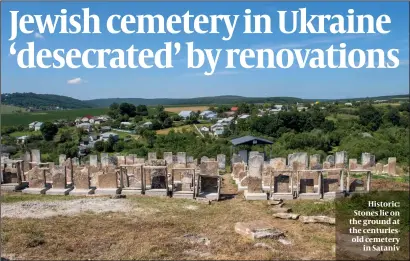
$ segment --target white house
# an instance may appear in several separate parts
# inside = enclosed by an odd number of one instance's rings
[[[126,127],[127,128],[131,126],[132,124],[129,122],[121,122],[120,125],[122,127]]]
[[[223,126],[221,123],[217,123],[215,124],[210,127],[210,129],[212,132],[216,132],[214,131],[219,128],[224,128],[224,124]]]
[[[207,110],[202,112],[201,112],[199,116],[203,119],[213,119],[217,118],[217,114],[216,113],[212,111]]]
[[[250,115],[248,114],[244,114],[238,117],[240,119],[246,119],[250,117]]]
[[[101,139],[104,141],[109,141],[107,140],[111,137],[113,137],[113,138],[116,142],[119,138],[119,135],[115,133],[111,132],[105,132],[107,133],[103,133],[101,136]]]
[[[200,128],[200,131],[203,132],[208,133],[209,132],[209,128],[204,126]]]
[[[141,126],[145,128],[150,128],[153,124],[153,123],[149,121],[144,123],[141,125]]]
[[[346,103],[343,105],[348,106],[353,106],[352,103]]]
[[[30,130],[39,131],[41,127],[43,124],[44,123],[40,122],[34,121],[36,122],[33,122],[29,124],[29,128]]]
[[[24,144],[29,137],[30,136],[21,136],[16,138],[17,144]]]
[[[193,114],[193,111],[182,111],[178,114],[181,118],[185,119],[189,118],[191,115],[192,112]]]
[[[297,110],[300,112],[304,110],[306,110],[304,111],[308,110],[308,107],[297,107]]]
[[[83,122],[85,123],[81,123],[77,125],[77,128],[81,128],[87,131],[90,131],[91,129],[91,124],[87,122]]]

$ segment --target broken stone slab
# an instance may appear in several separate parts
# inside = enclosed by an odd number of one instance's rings
[[[326,216],[300,216],[299,219],[302,223],[322,223],[334,225],[336,223],[335,218],[333,218]]]
[[[279,205],[283,203],[283,200],[279,199],[280,200],[270,200],[268,201],[268,205]]]
[[[196,202],[203,204],[210,205],[211,205],[211,200],[210,200],[206,198],[196,198]]]
[[[300,215],[299,214],[289,213],[275,213],[274,212],[273,217],[283,219],[289,219],[296,220],[298,219]]]
[[[363,251],[363,247],[360,244],[352,242],[352,239],[357,236],[353,235],[336,233],[337,251],[337,255],[339,256],[341,255],[356,259],[359,257],[372,260],[376,260],[382,252],[380,251]],[[365,236],[364,236],[364,240],[365,240],[369,237]]]
[[[291,212],[291,209],[289,208],[274,207],[270,209],[275,213],[287,213]]]
[[[292,243],[288,240],[283,238],[279,238],[278,240],[281,244],[286,245],[292,245]]]
[[[235,232],[241,235],[253,240],[257,239],[266,238],[277,239],[283,236],[284,236],[284,232],[276,228],[272,227],[272,225],[265,221],[257,220],[256,221],[244,222],[237,222],[235,225]]]

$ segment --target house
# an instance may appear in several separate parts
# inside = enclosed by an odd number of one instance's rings
[[[210,129],[212,132],[216,132],[214,131],[219,128],[224,128],[224,127],[221,123],[217,123],[213,125],[210,127]]]
[[[22,144],[26,143],[26,142],[29,137],[30,136],[21,136],[16,138],[17,144]]]
[[[102,133],[111,131],[111,127],[109,126],[103,126],[102,125],[101,130]]]
[[[81,122],[88,122],[93,123],[94,121],[93,116],[89,115],[87,115],[81,118]]]
[[[127,122],[121,122],[120,125],[121,128],[129,128],[132,124],[133,123]]]
[[[348,106],[353,106],[352,103],[346,103],[343,105]]]
[[[240,119],[246,119],[250,117],[250,115],[248,114],[245,114],[241,115],[237,118]]]
[[[87,131],[90,131],[91,129],[91,124],[87,122],[84,122],[79,124],[78,123],[77,128],[81,128]]]
[[[238,111],[238,107],[231,107],[231,111],[233,112],[237,112]]]
[[[208,133],[209,132],[209,128],[204,126],[200,128],[200,131],[203,132]]]
[[[199,116],[203,119],[213,119],[217,118],[217,114],[212,111],[207,110],[202,112],[201,112]]]
[[[39,131],[41,127],[43,124],[44,123],[40,122],[34,121],[36,122],[33,122],[29,124],[29,128],[30,130]]]
[[[119,135],[115,133],[111,132],[105,132],[107,133],[103,133],[101,136],[101,139],[104,141],[108,141],[110,137],[113,137],[114,141],[117,141],[119,139]]]
[[[214,128],[213,134],[216,136],[222,135],[225,131],[225,128],[223,127],[218,127]]]
[[[307,111],[308,109],[308,107],[297,107],[297,109],[299,112],[303,111]]]
[[[182,111],[178,114],[181,118],[185,119],[189,118],[193,112],[194,111]]]

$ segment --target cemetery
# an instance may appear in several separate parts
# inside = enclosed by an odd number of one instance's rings
[[[371,190],[372,174],[379,174],[396,175],[396,159],[391,157],[386,165],[376,162],[374,155],[367,153],[363,153],[359,165],[357,159],[348,159],[347,153],[343,151],[337,152],[333,155],[328,155],[322,163],[319,155],[309,155],[304,152],[289,154],[287,158],[276,158],[266,159],[265,154],[255,151],[250,151],[247,159],[243,159],[244,152],[232,156],[231,162],[226,162],[226,155],[220,154],[213,158],[203,157],[197,160],[183,152],[179,152],[175,155],[171,152],[165,152],[161,159],[154,152],[148,153],[148,158],[140,158],[135,155],[125,155],[110,156],[106,153],[90,156],[89,162],[80,162],[78,158],[68,158],[64,155],[60,155],[58,165],[51,162],[41,162],[41,154],[39,150],[26,151],[23,159],[13,160],[2,156],[1,187],[3,191],[20,191],[25,194],[66,195],[74,196],[97,195],[140,195],[195,199],[206,199],[212,201],[219,201],[221,192],[221,175],[229,169],[233,180],[237,186],[238,191],[242,191],[246,200],[332,199],[358,193],[365,193]]]

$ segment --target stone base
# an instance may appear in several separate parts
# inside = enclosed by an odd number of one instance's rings
[[[68,188],[64,189],[60,188],[52,188],[46,191],[47,196],[48,195],[69,195],[69,192],[74,188]]]
[[[284,232],[278,229],[271,226],[271,224],[265,221],[255,220],[256,221],[245,222],[247,223],[241,222],[237,222],[235,225],[235,232],[248,238],[253,240],[258,239],[266,238],[273,239],[279,239],[279,238],[284,236]]]
[[[45,194],[45,192],[50,188],[27,188],[23,190],[22,189],[22,193],[27,194]]]
[[[237,191],[239,192],[240,191],[244,191],[248,189],[248,187],[246,186],[241,186],[238,182],[238,186]]]
[[[5,184],[1,184],[1,190],[4,191],[19,191],[24,189],[29,186],[27,185],[29,184],[23,183],[21,184],[17,183],[9,183]]]
[[[203,198],[205,198],[211,200],[218,201],[219,199],[219,194],[215,192],[200,192],[198,196],[198,197]]]
[[[249,190],[245,190],[244,193],[245,200],[267,200],[268,198],[266,193],[251,193],[247,191]]]
[[[152,196],[160,196],[164,197],[168,196],[168,192],[167,189],[147,189],[149,190],[145,190],[145,195]]]
[[[121,194],[126,195],[139,195],[143,194],[142,191],[142,189],[134,188],[123,188],[122,187]]]
[[[342,192],[325,192],[327,193],[323,193],[323,199],[333,199],[340,198],[344,197],[344,193]]]
[[[193,199],[194,197],[194,192],[190,191],[175,191],[177,192],[173,192],[172,197],[174,198],[178,198]]]
[[[94,195],[114,195],[121,194],[121,188],[99,188],[94,191]]]
[[[83,196],[90,195],[94,194],[95,190],[96,189],[73,189],[69,194],[69,195],[74,196]]]
[[[321,199],[322,195],[321,197],[321,194],[315,193],[301,193],[297,196],[301,199]]]
[[[293,194],[289,193],[273,193],[270,195],[270,199],[273,200],[290,200],[294,199],[294,198]]]

